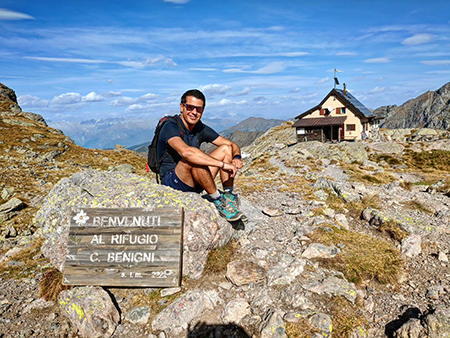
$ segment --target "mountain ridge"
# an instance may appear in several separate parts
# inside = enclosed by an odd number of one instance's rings
[[[435,91],[428,91],[413,99],[407,101],[400,106],[390,105],[379,107],[372,112],[378,116],[384,116],[385,120],[381,123],[380,127],[390,129],[424,128],[439,129],[450,129],[450,82]]]

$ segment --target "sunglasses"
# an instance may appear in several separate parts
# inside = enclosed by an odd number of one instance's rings
[[[202,107],[192,105],[188,104],[184,104],[184,105],[188,111],[194,111],[192,110],[196,109],[198,113],[202,114],[204,110],[204,108]]]

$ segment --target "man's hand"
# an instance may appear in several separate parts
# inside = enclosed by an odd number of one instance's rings
[[[230,177],[234,177],[236,174],[238,169],[235,165],[234,163],[229,163],[223,162],[223,165],[222,170],[224,170],[230,172]]]
[[[242,160],[240,159],[235,158],[235,159],[232,160],[232,164],[234,164],[234,165],[237,169],[241,169],[243,166]]]

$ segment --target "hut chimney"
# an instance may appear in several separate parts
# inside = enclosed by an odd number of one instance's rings
[[[343,90],[343,94],[346,95],[346,83],[343,84],[344,89]]]

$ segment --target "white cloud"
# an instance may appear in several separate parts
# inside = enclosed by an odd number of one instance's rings
[[[20,106],[25,107],[47,107],[49,103],[49,101],[35,96],[29,95],[25,95],[18,97],[18,102]]]
[[[236,105],[242,105],[247,104],[247,101],[245,100],[238,101],[234,101],[227,99],[223,99],[218,102],[213,102],[208,104],[208,108],[215,107],[223,106]]]
[[[139,99],[137,98],[125,97],[121,97],[119,98],[114,100],[108,105],[115,107],[125,106],[130,105],[137,103]]]
[[[98,94],[94,92],[90,92],[90,93],[83,97],[82,100],[82,101],[87,102],[100,102],[105,100],[105,98],[101,95]]]
[[[327,77],[325,78],[324,78],[316,82],[316,84],[322,84],[326,83],[330,81],[330,79],[331,78]]]
[[[289,57],[293,57],[304,56],[311,54],[308,52],[292,52],[290,53],[281,53],[277,54],[277,55]]]
[[[120,92],[109,91],[102,94],[104,95],[102,96],[107,97],[115,97],[120,96],[123,94]]]
[[[191,68],[188,70],[193,71],[216,71],[219,69],[213,68]]]
[[[355,52],[341,52],[339,53],[335,54],[338,56],[350,56],[359,55]]]
[[[0,20],[18,20],[35,19],[35,18],[29,15],[22,13],[0,8]]]
[[[63,58],[43,57],[32,57],[26,56],[23,58],[28,59],[41,61],[54,62],[77,63],[94,64],[107,63],[107,61],[99,60],[84,59],[72,58]]]
[[[224,94],[233,88],[229,87],[231,86],[216,84],[211,84],[209,85],[201,86],[200,85],[199,90],[205,93],[205,95],[209,95]]]
[[[242,91],[230,94],[229,95],[230,97],[243,96],[247,95],[251,92],[251,88],[249,87],[248,87],[243,90]]]
[[[146,106],[139,104],[133,104],[129,106],[126,110],[128,112],[132,112],[145,110],[146,108]]]
[[[376,87],[369,91],[368,94],[376,94],[384,92],[388,90],[388,88],[386,87],[382,87],[376,86]]]
[[[402,41],[402,44],[411,46],[418,45],[430,42],[433,40],[434,36],[431,34],[417,34],[413,36],[406,39]]]
[[[148,93],[140,97],[141,100],[153,100],[157,98],[158,96],[158,95],[150,93]]]
[[[71,93],[67,93],[56,96],[51,100],[50,104],[53,105],[68,105],[80,103],[82,101],[82,97],[79,93],[69,92]]]
[[[389,63],[392,61],[389,58],[385,57],[379,57],[381,58],[377,58],[367,59],[363,61],[366,63]]]
[[[109,61],[92,59],[76,58],[68,58],[46,57],[40,57],[26,56],[23,58],[27,59],[40,61],[51,62],[71,63],[92,64],[117,64],[126,67],[136,68],[138,69],[143,68],[147,66],[155,66],[161,64],[167,67],[173,67],[178,65],[170,58],[167,58],[161,55],[155,58],[147,58],[143,61],[129,61],[131,60],[123,61]]]
[[[227,69],[223,70],[223,72],[228,73],[243,73],[264,74],[272,74],[281,72],[285,69],[284,62],[273,62],[257,70],[253,71],[245,71],[241,69]]]
[[[177,4],[185,4],[189,2],[191,0],[164,0],[164,2],[172,3]]]
[[[421,61],[422,64],[434,66],[438,66],[442,65],[446,66],[450,65],[450,60],[431,60],[429,61]]]
[[[125,106],[130,105],[137,105],[140,103],[144,103],[148,100],[152,100],[157,99],[158,95],[150,93],[146,94],[136,98],[128,97],[120,97],[116,99],[109,103],[110,106],[117,107]]]

